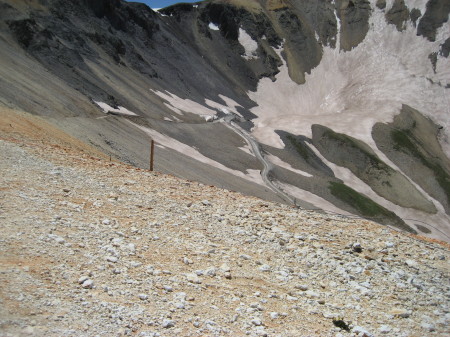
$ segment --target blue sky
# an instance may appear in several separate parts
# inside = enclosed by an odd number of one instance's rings
[[[183,2],[188,3],[199,2],[199,0],[191,1],[187,0],[183,1],[175,0],[128,0],[131,2],[141,2],[147,4],[149,7],[154,8],[163,8],[171,5],[177,3]]]

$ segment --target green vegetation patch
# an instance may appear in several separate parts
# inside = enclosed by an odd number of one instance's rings
[[[300,156],[306,160],[308,160],[310,156],[309,150],[308,149],[305,145],[300,142],[297,141],[296,138],[290,135],[288,135],[287,138],[291,143],[299,154]]]
[[[367,218],[383,223],[395,226],[408,232],[417,234],[417,232],[408,225],[394,213],[381,206],[368,198],[342,183],[336,182],[330,182],[329,189],[332,195],[349,205],[355,208],[359,212],[361,216]]]
[[[440,164],[435,162],[431,162],[424,156],[415,143],[412,133],[408,130],[395,129],[391,131],[391,135],[393,142],[393,146],[395,150],[403,152],[410,155],[414,156],[420,160],[422,164],[432,170],[438,183],[442,188],[447,197],[448,202],[450,202],[450,176],[443,168]]]
[[[363,147],[358,141],[346,135],[334,132],[330,129],[328,129],[323,133],[322,137],[327,138],[332,141],[336,142],[341,146],[360,152],[366,159],[369,166],[386,172],[387,173],[392,173],[393,170],[376,156],[375,154],[370,152]]]
[[[422,158],[422,156],[416,145],[411,141],[410,131],[406,130],[405,130],[396,129],[391,131],[391,136],[393,141],[394,147],[395,150],[400,151],[411,154],[419,158]]]
[[[387,217],[392,217],[393,213],[389,211],[376,203],[370,199],[366,197],[344,184],[337,182],[330,182],[329,188],[332,195],[350,205],[356,209],[364,216],[373,218],[382,216]]]

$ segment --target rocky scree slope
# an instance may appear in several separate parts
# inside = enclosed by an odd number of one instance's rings
[[[449,336],[449,245],[397,232],[372,222],[296,209],[171,176],[139,169],[99,157],[96,151],[61,133],[54,137],[54,129],[42,120],[21,112],[1,110],[6,117],[0,121],[1,172],[0,205],[2,228],[0,235],[0,336],[216,336]]]
[[[215,0],[176,5],[156,12],[141,4],[120,1],[2,0],[0,15],[0,101],[2,105],[41,115],[59,128],[112,156],[137,167],[148,167],[149,137],[158,142],[156,167],[164,172],[279,202],[288,202],[284,195],[305,209],[319,209],[361,216],[408,231],[446,240],[450,237],[449,194],[450,170],[448,130],[450,112],[449,5],[446,0],[414,1],[349,0],[331,1],[263,1]],[[264,156],[273,163],[270,178],[284,193],[276,193],[264,183],[262,164],[245,139],[223,121],[231,115],[239,126],[248,131],[261,146]]]

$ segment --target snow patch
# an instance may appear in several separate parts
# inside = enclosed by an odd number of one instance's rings
[[[251,148],[250,145],[246,144],[245,146],[239,147],[240,150],[250,155],[254,156],[254,153],[253,153]]]
[[[234,113],[235,114],[242,117],[242,116],[237,110],[238,106],[242,108],[242,105],[241,105],[232,99],[223,95],[219,95],[219,98],[223,100],[224,101],[226,105],[225,106],[222,104],[209,99],[205,99],[205,103],[209,106],[213,108],[221,111],[226,114]]]
[[[338,132],[344,133],[367,143],[375,150],[377,150],[371,136],[372,126],[378,122],[391,122],[403,104],[407,104],[427,115],[438,124],[450,127],[450,94],[445,85],[450,82],[450,60],[443,58],[439,60],[435,74],[428,58],[430,52],[439,48],[439,42],[431,42],[417,35],[414,27],[410,24],[404,32],[398,32],[394,26],[386,24],[382,11],[373,11],[370,23],[371,28],[365,40],[349,52],[343,52],[325,46],[321,63],[306,76],[306,84],[298,85],[290,79],[287,66],[282,66],[275,82],[268,78],[260,80],[257,91],[248,93],[249,97],[259,105],[250,111],[258,117],[253,121],[255,126],[252,133],[260,142],[283,149],[284,145],[274,130],[282,130],[298,135],[311,136],[311,124],[321,124],[327,126]],[[443,144],[444,149],[450,157],[450,144]],[[442,37],[448,37],[450,30],[446,31]],[[447,22],[444,27],[449,27]]]
[[[391,10],[394,4],[395,0],[386,0],[386,6],[384,10],[386,11],[384,12],[387,12]],[[377,3],[375,2],[377,1],[372,1],[373,4]]]
[[[292,167],[290,164],[283,161],[278,157],[271,154],[265,156],[270,162],[280,167],[284,168],[293,172],[301,175],[307,177],[312,177],[314,176],[306,172]]]
[[[105,113],[112,113],[121,115],[134,116],[138,116],[138,115],[131,111],[123,107],[119,106],[118,108],[114,108],[108,105],[107,103],[94,101],[104,112]]]
[[[409,0],[405,1],[405,3],[406,6],[410,11],[415,8],[420,10],[422,16],[425,14],[426,10],[426,8],[427,0]]]
[[[435,214],[431,214],[410,208],[406,208],[399,206],[380,196],[375,192],[373,191],[371,187],[361,180],[347,168],[339,166],[327,160],[315,147],[308,145],[312,151],[331,169],[337,178],[342,180],[347,186],[349,186],[359,193],[363,194],[388,210],[392,211],[405,221],[409,225],[414,228],[416,223],[431,224],[435,228],[429,227],[429,228],[433,233],[427,236],[436,238],[442,240],[449,240],[441,234],[443,232],[450,236],[450,230],[448,226],[450,222],[450,216],[447,215],[442,205],[437,201],[426,194],[422,189],[418,188],[421,193],[429,198],[437,208],[438,212]],[[418,186],[415,183],[416,189]]]
[[[217,168],[221,170],[252,182],[261,185],[265,186],[264,182],[258,170],[247,169],[247,175],[240,171],[231,169],[218,162],[211,159],[207,157],[202,154],[196,149],[181,142],[175,139],[169,137],[154,130],[147,127],[142,126],[127,120],[131,124],[136,127],[148,134],[157,144],[162,146],[173,150],[192,158],[200,162]]]
[[[333,5],[335,6],[335,10],[334,13],[337,26],[337,31],[336,44],[336,48],[340,48],[340,37],[341,23],[337,13],[338,9],[338,8],[336,5],[335,0],[333,0]]]
[[[216,111],[210,109],[200,104],[189,99],[183,99],[169,92],[163,92],[151,89],[151,91],[166,101],[164,104],[173,111],[181,116],[183,112],[187,112],[202,116],[209,115],[215,115]]]
[[[238,39],[239,43],[243,46],[245,50],[245,54],[242,57],[247,60],[251,60],[252,59],[257,58],[257,56],[256,52],[258,48],[258,45],[256,41],[252,39],[252,38],[244,29],[240,28],[239,29],[239,35]]]
[[[217,115],[204,115],[206,116],[202,116],[204,117],[206,122],[213,122],[213,121],[218,119]]]
[[[211,22],[210,22],[208,26],[211,30],[219,31],[220,29],[218,25]]]
[[[219,95],[219,98],[225,102],[225,105],[215,101],[209,99],[205,99],[206,106],[196,102],[189,99],[184,99],[177,96],[167,91],[163,92],[155,90],[149,89],[154,93],[167,102],[163,103],[170,109],[181,116],[185,112],[193,113],[200,116],[204,118],[214,118],[219,110],[225,113],[230,113],[230,111],[240,116],[242,115],[237,111],[237,107],[241,107],[241,105],[232,99],[227,97],[223,95]]]

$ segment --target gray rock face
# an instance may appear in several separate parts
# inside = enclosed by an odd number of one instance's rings
[[[417,33],[425,37],[431,41],[435,41],[437,29],[442,26],[443,23],[448,21],[448,17],[450,13],[450,3],[445,0],[431,0],[427,2],[426,11],[420,21],[417,28]]]
[[[401,31],[405,28],[405,24],[410,17],[410,13],[408,9],[405,4],[404,0],[395,0],[395,1],[392,7],[386,14],[386,19],[388,23],[393,24],[396,26],[397,30]]]
[[[362,42],[369,29],[369,25],[368,21],[370,16],[371,10],[369,1],[365,0],[338,0],[336,3],[339,9],[336,13],[341,21],[341,39],[340,50],[348,51]]]

